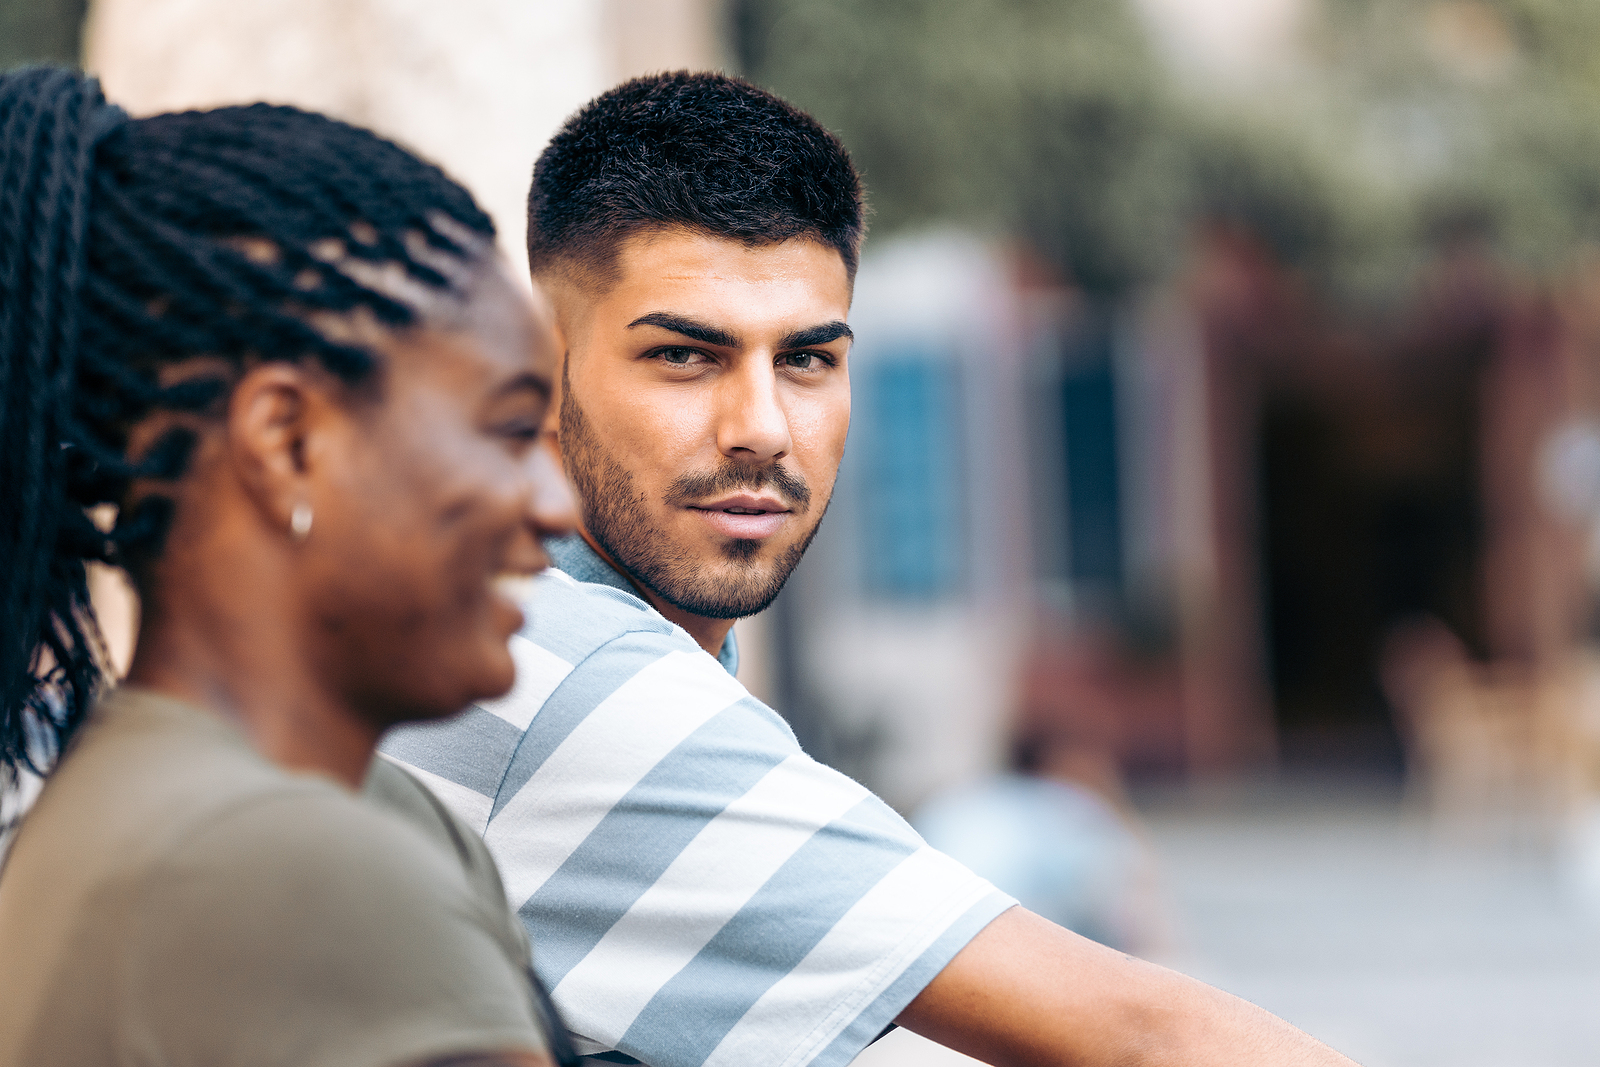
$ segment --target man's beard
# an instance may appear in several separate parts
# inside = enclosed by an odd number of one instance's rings
[[[560,441],[565,466],[578,492],[585,528],[608,557],[633,580],[679,610],[705,618],[736,619],[758,614],[773,602],[819,529],[821,514],[804,537],[762,572],[754,561],[763,546],[760,540],[729,538],[720,546],[723,560],[742,567],[732,576],[718,577],[701,573],[696,560],[676,551],[667,533],[650,522],[648,497],[635,487],[631,473],[603,448],[564,379],[560,415]],[[672,508],[734,490],[757,490],[772,485],[797,512],[805,511],[812,494],[802,479],[778,464],[753,469],[730,461],[713,472],[682,475],[668,487],[664,502]]]

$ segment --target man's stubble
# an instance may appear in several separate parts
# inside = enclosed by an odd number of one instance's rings
[[[735,569],[732,575],[720,577],[702,573],[695,560],[675,551],[668,534],[650,521],[648,497],[636,487],[632,474],[604,448],[575,398],[564,366],[559,436],[565,467],[577,490],[585,529],[609,558],[635,582],[678,609],[704,618],[735,619],[758,614],[773,602],[819,529],[826,502],[806,535],[765,568],[755,562],[763,543],[747,539],[726,539],[721,546],[721,558]],[[803,480],[779,463],[753,468],[729,460],[715,471],[681,476],[668,487],[664,503],[671,507],[731,490],[773,487],[798,511],[804,511],[813,495]]]

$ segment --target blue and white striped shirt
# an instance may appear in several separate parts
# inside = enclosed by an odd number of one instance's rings
[[[928,845],[899,816],[859,784],[804,755],[786,723],[734,680],[731,640],[719,662],[641,599],[576,536],[550,546],[559,567],[538,579],[524,631],[511,641],[519,673],[513,692],[450,721],[396,730],[383,741],[383,752],[412,769],[484,836],[502,871],[507,893],[533,938],[538,965],[582,1052],[609,1062],[641,1061],[654,1067],[833,1067],[847,1063],[878,1035],[975,934],[1015,901]]]

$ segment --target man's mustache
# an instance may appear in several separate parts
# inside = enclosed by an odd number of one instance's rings
[[[739,490],[760,490],[770,486],[798,511],[805,511],[809,506],[811,492],[803,479],[783,466],[776,464],[764,467],[752,467],[731,463],[712,472],[686,474],[674,480],[667,488],[665,496],[667,504],[677,507],[687,506],[695,501]]]

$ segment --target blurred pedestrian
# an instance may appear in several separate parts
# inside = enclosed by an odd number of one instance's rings
[[[1110,754],[1056,733],[1022,737],[1014,747],[1011,770],[937,794],[919,808],[911,822],[927,842],[994,883],[1041,917],[1118,950],[1148,955],[1166,947],[1163,918],[1155,889],[1154,860],[1122,799],[1119,775]]]
[[[491,253],[493,226],[460,186],[389,142],[319,115],[264,105],[128,119],[79,74],[41,68],[0,76],[0,747],[0,775],[13,782],[20,767],[50,772],[0,872],[0,1066],[52,1067],[137,1063],[336,1067],[549,1064],[524,937],[507,909],[492,860],[411,778],[381,762],[371,770],[387,811],[357,795],[380,733],[397,721],[437,718],[510,688],[514,668],[505,643],[524,617],[492,580],[544,566],[540,535],[562,530],[569,506],[560,472],[533,451],[552,384],[553,345]],[[109,688],[84,576],[93,560],[126,568],[141,593],[143,622],[127,683]]]
[[[541,968],[581,1047],[604,1061],[683,1067],[717,1064],[844,1065],[894,1021],[990,1063],[1348,1063],[1269,1014],[1194,981],[1095,944],[1042,919],[923,842],[891,809],[851,780],[807,758],[782,720],[738,685],[732,623],[769,605],[815,534],[833,488],[849,425],[848,314],[863,222],[860,181],[840,142],[808,116],[737,78],[680,72],[637,79],[599,96],[569,120],[537,162],[529,204],[530,263],[554,301],[564,352],[557,448],[580,494],[582,534],[551,547],[559,571],[541,581],[542,609],[517,644],[521,674],[512,696],[450,722],[396,733],[384,750],[428,773],[443,797],[481,830],[506,871],[509,894],[540,945]]]

